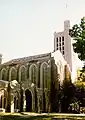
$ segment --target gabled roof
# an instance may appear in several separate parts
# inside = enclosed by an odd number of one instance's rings
[[[2,65],[8,65],[21,63],[29,61],[42,59],[46,57],[50,57],[49,58],[51,57],[51,53],[44,53],[46,54],[42,54],[31,56],[25,57],[14,59],[11,60],[5,63],[1,64]]]

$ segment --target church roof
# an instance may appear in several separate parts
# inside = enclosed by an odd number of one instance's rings
[[[8,65],[21,63],[29,61],[37,60],[42,59],[45,57],[51,57],[51,53],[44,53],[46,54],[42,54],[31,56],[25,57],[13,59],[9,61],[2,64],[0,65]]]

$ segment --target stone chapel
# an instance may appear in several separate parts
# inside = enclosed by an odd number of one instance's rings
[[[47,54],[43,54],[32,56],[15,59],[12,60],[2,64],[0,64],[0,108],[6,109],[5,110],[5,112],[44,112],[55,112],[55,107],[54,102],[56,90],[57,92],[59,88],[59,82],[57,69],[57,65],[55,64],[55,60],[51,53],[45,53]],[[14,80],[14,84],[13,82]]]

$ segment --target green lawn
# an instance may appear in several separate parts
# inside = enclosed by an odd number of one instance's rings
[[[78,120],[76,119],[81,120],[85,120],[85,115],[83,114],[78,114],[80,115],[76,114],[51,114],[47,115],[49,114],[44,115],[42,114],[28,113],[20,113],[22,114],[18,113],[13,113],[15,114],[9,113],[0,113],[0,120]]]

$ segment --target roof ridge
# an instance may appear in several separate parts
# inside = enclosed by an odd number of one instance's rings
[[[36,59],[48,56],[51,56],[51,52],[47,53],[37,55],[25,57],[17,58],[11,60],[0,65],[5,65],[14,63],[15,61],[15,65],[16,63],[21,61],[22,63],[22,61],[31,60],[36,60]]]

